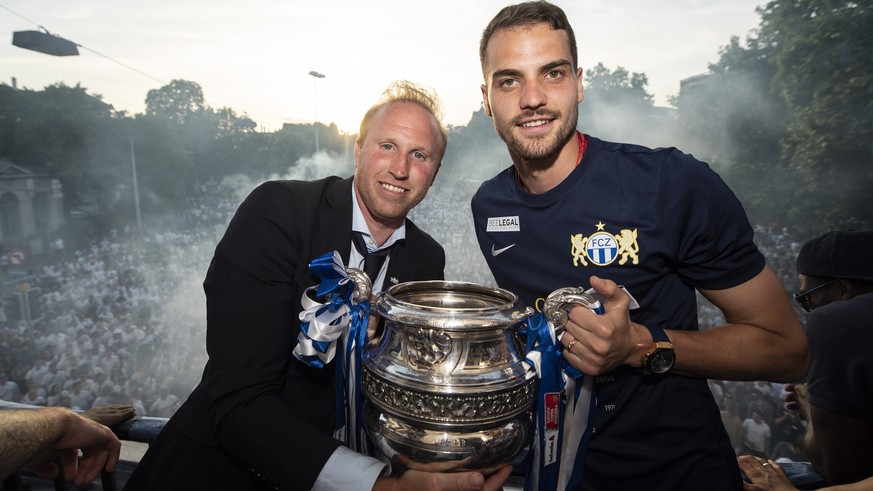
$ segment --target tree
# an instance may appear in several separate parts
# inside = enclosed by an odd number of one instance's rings
[[[234,136],[241,134],[252,132],[256,129],[257,124],[246,115],[240,116],[231,108],[227,107],[223,107],[213,111],[210,109],[212,116],[216,123],[217,136],[221,137]]]
[[[586,85],[584,90],[588,93],[597,95],[593,104],[605,104],[635,107],[638,111],[645,112],[653,106],[653,96],[646,91],[648,80],[646,74],[637,72],[631,73],[623,67],[619,66],[611,72],[603,63],[599,63],[585,74]]]
[[[729,184],[744,204],[752,220],[758,223],[786,223],[794,202],[798,182],[793,172],[781,160],[780,143],[785,136],[787,121],[785,104],[778,92],[773,88],[774,65],[768,48],[761,45],[754,36],[747,39],[746,47],[741,46],[739,38],[734,35],[728,45],[721,49],[719,61],[710,65],[710,73],[685,82],[679,95],[673,101],[679,112],[679,139],[683,149],[710,163]]]
[[[79,85],[72,87],[60,83],[51,85],[40,91],[5,88],[0,92],[0,98],[3,116],[0,120],[0,141],[6,142],[0,148],[0,154],[37,172],[46,172],[56,175],[61,182],[66,210],[74,210],[86,203],[104,204],[117,182],[126,178],[125,171],[130,168],[117,165],[124,158],[126,141],[118,132],[120,126],[116,123],[123,118],[115,112],[112,106],[102,101],[100,96],[88,94],[85,88]]]
[[[584,93],[585,99],[580,106],[580,125],[584,126],[585,131],[610,140],[643,142],[647,140],[646,135],[650,134],[648,128],[653,106],[653,96],[646,91],[648,83],[647,76],[642,73],[631,73],[621,65],[612,71],[599,62],[595,67],[587,71],[584,78]]]
[[[149,90],[146,97],[146,115],[167,119],[174,123],[181,125],[191,121],[193,117],[201,114],[206,108],[205,100],[201,86],[195,82],[177,79],[158,89]]]
[[[245,115],[239,116],[232,108],[224,107],[216,110],[207,105],[200,85],[195,82],[183,80],[173,80],[170,84],[148,92],[146,99],[146,111],[144,116],[138,117],[135,127],[142,171],[141,182],[144,208],[151,205],[156,209],[182,202],[193,187],[206,178],[219,180],[230,172],[249,171],[249,164],[257,155],[242,153],[249,147],[246,140],[251,140],[257,124]]]
[[[796,212],[795,218],[814,222],[823,228],[854,227],[873,227],[873,203],[870,198],[870,190],[873,186],[873,145],[873,72],[869,69],[873,62],[873,7],[869,2],[843,0],[794,0],[789,1],[771,1],[761,10],[760,42],[772,51],[772,60],[777,69],[773,80],[788,108],[787,136],[782,141],[783,159],[803,175],[803,184],[807,192],[803,205]]]
[[[872,7],[867,3],[836,0],[779,0],[758,9],[762,22],[742,47],[736,37],[720,52],[720,61],[710,66],[710,75],[691,90],[683,90],[675,102],[680,112],[680,126],[684,134],[694,137],[688,147],[712,161],[741,198],[754,220],[793,224],[793,229],[807,235],[834,228],[873,228],[873,202],[868,198],[873,181],[873,145],[873,75],[869,68],[873,59]]]

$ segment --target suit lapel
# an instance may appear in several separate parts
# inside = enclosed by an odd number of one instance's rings
[[[301,220],[309,220],[312,232],[306,249],[301,250],[301,262],[295,273],[295,280],[301,289],[312,285],[318,280],[308,267],[314,259],[328,252],[335,250],[340,253],[345,265],[348,260],[351,244],[351,178],[326,183],[324,190],[320,196],[320,202],[315,216],[307,217],[297,217]]]
[[[331,250],[337,250],[342,257],[344,264],[348,262],[351,245],[352,212],[351,193],[352,178],[348,178],[329,185],[325,192],[323,201],[319,210],[318,223],[314,225],[318,234],[313,242],[312,259]]]

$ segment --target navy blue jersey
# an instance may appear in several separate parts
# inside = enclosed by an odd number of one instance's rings
[[[625,286],[641,306],[630,314],[634,322],[670,329],[698,330],[695,289],[721,289],[736,286],[756,276],[766,264],[753,242],[753,232],[740,203],[719,176],[705,164],[673,148],[657,149],[607,142],[591,137],[581,164],[556,188],[537,196],[520,187],[514,166],[481,185],[471,203],[479,245],[499,286],[514,292],[528,305],[540,310],[545,296],[559,288],[569,286],[589,287],[592,274]],[[633,368],[625,367],[596,378],[597,410],[593,435],[585,460],[583,489],[712,489],[741,489],[735,455],[705,380],[675,375],[647,376]]]

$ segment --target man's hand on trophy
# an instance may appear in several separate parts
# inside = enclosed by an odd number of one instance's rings
[[[431,472],[409,469],[397,478],[379,478],[374,486],[373,491],[398,491],[402,490],[419,491],[495,491],[500,490],[512,471],[511,465],[506,465],[487,477],[481,472],[472,471],[464,472]]]
[[[481,468],[475,469],[470,466],[475,462],[472,456],[459,460],[431,462],[430,463],[418,462],[408,457],[398,453],[391,458],[395,463],[400,464],[401,468],[406,469],[430,472],[460,472],[469,471],[478,472],[486,476],[490,476],[503,470],[508,464],[495,465],[487,468]]]
[[[392,460],[402,466],[401,468],[429,472],[455,472],[469,470],[469,466],[473,461],[472,456],[461,460],[447,461],[440,461],[427,463],[415,461],[408,457],[398,453],[393,456]]]
[[[604,314],[599,315],[586,308],[579,306],[573,307],[570,311],[566,329],[561,338],[564,356],[575,368],[588,375],[597,375],[609,372],[625,364],[637,367],[642,354],[652,342],[651,335],[644,326],[631,322],[629,314],[630,296],[613,281],[591,276],[590,283],[597,293],[603,297]]]

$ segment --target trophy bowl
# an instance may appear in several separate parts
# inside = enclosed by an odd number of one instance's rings
[[[512,461],[527,445],[531,435],[537,380],[535,371],[524,363],[524,347],[517,335],[518,327],[534,313],[531,309],[522,307],[517,296],[509,291],[466,282],[418,281],[396,285],[378,295],[374,307],[384,320],[384,331],[377,343],[367,346],[362,355],[361,389],[365,399],[363,414],[365,428],[380,455],[403,467],[427,470],[487,470]]]

